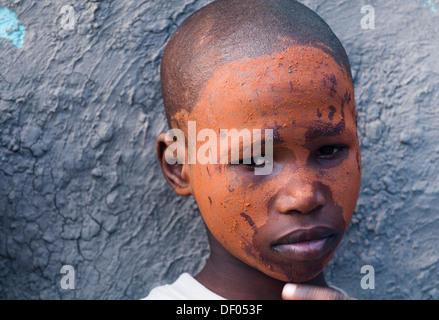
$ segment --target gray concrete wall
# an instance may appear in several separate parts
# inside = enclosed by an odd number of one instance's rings
[[[197,273],[209,255],[204,228],[193,199],[177,197],[165,183],[155,159],[155,140],[158,134],[167,130],[159,85],[160,56],[171,34],[187,16],[210,1],[206,0],[108,1],[26,0],[0,1],[0,7],[13,11],[25,29],[21,48],[8,39],[0,38],[0,299],[135,299],[144,297],[156,285],[172,282],[183,272]],[[326,271],[329,280],[355,297],[362,299],[439,299],[439,293],[439,182],[439,73],[438,54],[439,2],[419,0],[402,1],[302,0],[323,17],[339,37],[349,54],[355,80],[363,165],[362,189],[352,224]],[[366,264],[375,267],[375,290],[361,289],[361,267]],[[75,290],[65,290],[61,286],[63,264],[74,266],[76,273]],[[371,4],[375,10],[375,29],[363,29],[361,8]],[[71,30],[61,9],[65,4],[73,4],[77,19]]]

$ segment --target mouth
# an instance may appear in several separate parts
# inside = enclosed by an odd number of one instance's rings
[[[307,229],[301,229],[295,230],[275,241],[271,246],[272,249],[288,257],[288,258],[300,261],[306,261],[318,259],[335,249],[337,244],[336,237],[337,233],[334,229],[319,226]]]

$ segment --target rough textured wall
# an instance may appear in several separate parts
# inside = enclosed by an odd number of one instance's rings
[[[181,198],[174,194],[164,181],[155,157],[155,140],[158,134],[167,130],[159,86],[160,57],[171,34],[185,18],[210,0],[100,1],[0,0],[0,8],[9,8],[25,28],[22,47],[0,35],[0,298],[17,299],[135,299],[143,297],[156,285],[172,282],[184,271],[195,273],[203,266],[208,254],[203,225],[192,198]],[[357,298],[400,299],[439,299],[439,294],[439,219],[437,213],[439,205],[439,93],[437,89],[439,77],[438,52],[439,15],[435,10],[435,1],[396,1],[302,0],[323,17],[339,37],[349,54],[355,80],[363,164],[362,188],[354,218],[348,232],[326,271],[329,280]],[[362,266],[367,264],[375,268],[375,290],[363,290],[360,285]],[[72,265],[76,272],[75,290],[61,289],[62,265]],[[372,5],[375,10],[375,29],[361,29],[362,5]],[[60,9],[71,3],[77,16],[73,28],[66,28],[65,12]]]

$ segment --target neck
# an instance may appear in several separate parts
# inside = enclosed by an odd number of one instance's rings
[[[281,299],[281,293],[286,282],[271,277],[248,265],[233,256],[215,239],[211,233],[207,231],[211,252],[206,264],[199,274],[194,277],[208,289],[227,299],[236,300],[277,300]],[[316,277],[305,284],[309,284],[326,287],[328,286],[325,280],[322,272]]]

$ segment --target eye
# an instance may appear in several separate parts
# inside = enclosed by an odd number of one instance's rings
[[[251,168],[263,166],[264,164],[264,162],[260,163],[256,163],[254,157],[247,159],[240,159],[239,162],[240,165],[243,165]]]
[[[318,151],[318,155],[317,155],[319,158],[328,159],[334,158],[337,154],[346,149],[346,147],[342,146],[333,146],[329,145],[331,146],[325,146],[321,147]]]

